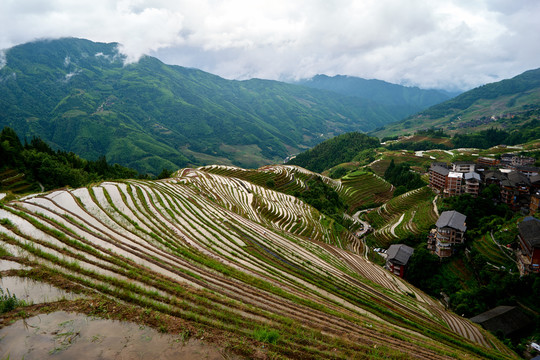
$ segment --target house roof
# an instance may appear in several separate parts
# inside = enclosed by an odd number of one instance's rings
[[[451,171],[448,173],[448,177],[457,178],[463,178],[463,174],[464,173]]]
[[[406,245],[402,244],[393,244],[388,248],[387,253],[387,261],[390,261],[396,264],[403,265],[407,265],[408,262],[414,251],[414,249]]]
[[[530,318],[523,313],[518,307],[510,306],[498,306],[498,307],[491,309],[470,319],[472,321],[480,325],[484,328],[494,333],[501,331],[506,336],[514,333],[528,326],[531,322]]]
[[[538,167],[530,166],[522,165],[524,166],[515,166],[516,170],[521,171],[535,172],[539,172],[540,169]]]
[[[530,177],[530,182],[533,183],[540,183],[540,175],[535,175]]]
[[[466,227],[465,223],[466,219],[466,216],[454,210],[450,211],[446,211],[442,213],[436,223],[437,228],[450,227],[462,231],[466,231]]]
[[[470,180],[474,179],[480,181],[480,175],[478,173],[474,172],[468,172],[470,173],[465,173],[464,176],[465,180]]]
[[[506,178],[506,174],[504,174],[498,170],[496,171],[487,171],[484,176],[487,179],[491,179],[502,180]]]
[[[449,174],[450,170],[442,166],[438,165],[432,165],[430,169],[431,170],[445,176]]]
[[[523,240],[529,243],[533,247],[540,247],[540,220],[529,216],[527,217],[521,222],[518,225],[519,232]]]
[[[511,186],[515,186],[519,184],[530,185],[530,181],[528,177],[523,174],[517,171],[513,171],[509,173],[508,174],[508,180],[511,185]]]

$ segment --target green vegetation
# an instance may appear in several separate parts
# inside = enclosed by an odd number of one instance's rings
[[[443,204],[440,208],[440,211],[455,210],[467,216],[467,235],[473,239],[483,234],[508,220],[512,219],[514,213],[510,210],[506,204],[499,204],[495,206],[492,199],[497,199],[500,191],[497,185],[492,184],[482,190],[479,196],[475,198],[468,194],[447,198],[445,198]]]
[[[394,192],[394,196],[397,196],[409,191],[413,190],[426,185],[418,173],[411,171],[410,165],[406,163],[401,163],[396,166],[393,159],[392,159],[389,166],[386,170],[384,176],[385,179],[396,187]]]
[[[288,164],[301,166],[307,169],[317,172],[321,172],[334,166],[346,162],[353,161],[358,155],[362,156],[367,154],[361,152],[368,149],[373,149],[379,146],[378,139],[359,133],[354,132],[337,136],[320,144],[309,150],[298,155],[293,159],[288,162]]]
[[[506,131],[515,136],[514,143],[523,143],[527,139],[535,138],[533,132],[537,134],[537,130],[521,132],[523,126],[538,119],[540,108],[538,104],[540,100],[540,69],[535,69],[523,73],[513,78],[490,84],[484,85],[466,92],[454,98],[431,107],[417,114],[397,123],[376,130],[372,135],[388,138],[398,135],[409,134],[419,131],[433,128],[442,129],[449,132],[464,134],[495,128]],[[539,126],[530,124],[533,128]]]
[[[317,177],[307,183],[307,189],[302,192],[295,192],[294,196],[301,199],[323,213],[332,217],[339,217],[347,207],[340,197],[338,193],[331,187],[323,182],[321,178]]]
[[[253,332],[253,336],[256,340],[272,344],[276,344],[276,343],[280,337],[280,335],[279,331],[273,329],[269,329],[265,327],[260,327],[262,328],[256,328]]]
[[[23,300],[19,300],[16,296],[9,293],[10,292],[4,293],[4,289],[0,288],[0,314],[3,314],[10,311],[22,306],[25,306],[26,304]]]
[[[435,90],[426,90],[415,87],[407,87],[378,80],[373,79],[369,80],[351,76],[338,75],[331,77],[324,75],[317,75],[312,78],[299,81],[299,84],[310,87],[335,92],[344,95],[364,99],[368,99],[379,104],[388,106],[388,112],[398,120],[422,110],[428,107],[442,102],[451,98],[448,94]]]
[[[40,138],[35,137],[28,143],[23,146],[15,132],[11,128],[7,127],[0,132],[0,175],[3,179],[0,186],[1,190],[21,193],[40,190],[39,183],[46,190],[62,187],[67,185],[73,187],[79,187],[96,181],[129,178],[139,177],[137,171],[116,164],[109,165],[104,156],[95,161],[90,161],[83,159],[71,152],[55,151]]]
[[[456,148],[475,148],[486,149],[500,144],[515,145],[523,143],[540,138],[540,120],[531,120],[522,126],[519,131],[509,132],[492,128],[472,134],[456,134],[452,140]]]
[[[388,112],[388,107],[365,100],[296,85],[264,80],[230,81],[199,70],[167,65],[148,55],[136,62],[125,66],[115,44],[96,43],[86,40],[70,38],[66,39],[34,42],[16,46],[6,51],[6,64],[0,71],[0,126],[9,126],[26,138],[40,137],[55,149],[74,152],[90,160],[105,156],[109,161],[157,176],[162,169],[177,169],[190,165],[221,163],[251,167],[280,162],[290,154],[315,145],[321,141],[341,133],[353,131],[368,131],[398,119]],[[65,62],[68,53],[70,62]]]
[[[435,304],[410,295],[383,274],[381,269],[344,249],[348,244],[318,222],[335,221],[292,197],[271,191],[264,185],[271,178],[276,188],[291,189],[305,183],[305,194],[314,201],[329,202],[326,206],[343,211],[332,180],[293,167],[277,166],[254,171],[222,167],[208,167],[220,175],[201,169],[184,169],[171,181],[130,180],[97,184],[75,191],[58,193],[74,200],[57,203],[42,201],[44,195],[4,204],[4,212],[11,220],[1,222],[0,240],[10,245],[32,269],[18,271],[18,275],[84,291],[89,298],[83,299],[92,315],[122,317],[126,305],[131,306],[132,317],[163,332],[187,334],[210,339],[227,339],[226,348],[249,357],[261,352],[270,358],[349,358],[355,354],[366,354],[375,358],[390,355],[397,357],[419,356],[429,358],[472,355],[484,358],[502,359],[514,357],[495,339],[476,328],[471,329],[483,342],[468,342],[447,326],[447,322],[467,324],[454,315],[445,313]],[[222,174],[226,172],[258,179],[261,187]],[[329,245],[331,238],[343,242],[341,248]],[[369,177],[390,185],[371,173],[364,173]],[[396,349],[392,353],[385,346]],[[10,235],[1,229],[9,229]]]
[[[376,207],[389,200],[392,196],[392,185],[380,177],[366,170],[358,170],[347,174],[342,180],[343,188],[342,193],[343,193],[342,197],[346,199],[352,211],[357,208],[369,208]]]

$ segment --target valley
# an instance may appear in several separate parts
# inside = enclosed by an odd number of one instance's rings
[[[540,115],[538,105],[540,84],[539,69],[455,95],[441,90],[427,90],[354,77],[320,75],[288,83],[264,79],[230,80],[199,70],[166,64],[148,55],[131,64],[116,43],[101,43],[72,37],[21,44],[2,52],[0,75],[0,237],[0,358],[69,358],[86,347],[97,357],[147,356],[146,341],[166,347],[164,358],[199,355],[219,359],[451,359],[514,359],[533,356],[530,343],[538,342],[540,285],[534,227],[540,215]],[[523,311],[530,322],[519,334],[490,329],[474,318],[501,305]],[[453,230],[452,244],[442,238],[451,232],[440,224],[449,219]]]

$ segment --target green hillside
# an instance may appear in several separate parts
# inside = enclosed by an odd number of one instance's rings
[[[0,126],[9,126],[24,138],[39,136],[54,148],[74,152],[92,160],[105,155],[109,161],[134,168],[141,172],[157,174],[162,168],[177,169],[188,164],[234,164],[246,167],[254,167],[280,161],[288,155],[313,146],[322,140],[344,132],[355,131],[368,131],[397,119],[382,105],[366,100],[351,99],[331,92],[278,82],[255,79],[246,81],[230,81],[199,70],[167,65],[152,57],[145,56],[137,63],[125,65],[116,44],[95,43],[87,40],[69,39],[39,41],[14,47],[5,51],[6,64],[0,71]]]
[[[431,128],[442,129],[450,133],[465,133],[487,129],[491,127],[508,131],[519,129],[522,125],[540,117],[540,69],[527,71],[513,78],[494,83],[484,85],[466,92],[454,98],[429,108],[419,113],[397,123],[375,131],[371,134],[380,137],[391,136],[414,132]]]
[[[338,75],[331,77],[324,75],[317,75],[312,78],[300,80],[297,83],[308,87],[332,91],[344,95],[364,99],[368,99],[380,104],[388,106],[392,114],[400,119],[418,112],[438,103],[448,100],[452,96],[447,93],[436,90],[426,90],[415,87],[408,87],[373,79],[369,80],[352,76],[348,76]]]
[[[299,154],[295,157],[288,161],[288,164],[301,166],[316,172],[321,172],[342,163],[351,161],[364,150],[374,149],[379,146],[379,142],[377,138],[367,136],[360,133],[346,133],[325,141],[319,144],[313,148]]]

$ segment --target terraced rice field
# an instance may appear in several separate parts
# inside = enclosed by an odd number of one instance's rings
[[[405,237],[410,234],[417,234],[430,228],[438,218],[433,205],[434,194],[427,186],[406,193],[394,198],[378,208],[367,214],[368,222],[376,229],[373,235],[380,246],[387,246],[397,239]]]
[[[229,351],[251,358],[340,359],[363,358],[479,358],[504,359],[516,357],[496,338],[467,320],[447,311],[426,295],[358,255],[333,242],[320,224],[317,212],[294,197],[259,186],[242,179],[199,169],[183,169],[173,178],[160,181],[141,181],[105,182],[85,188],[55,191],[44,194],[28,196],[5,204],[0,209],[0,245],[12,255],[3,257],[32,268],[9,271],[11,275],[34,277],[86,293],[93,307],[98,299],[123,306],[133,306],[138,317],[165,332],[197,328]],[[290,169],[297,180],[306,174],[298,169]]]
[[[389,183],[379,176],[369,172],[361,171],[354,172],[349,174],[340,180],[335,180],[325,176],[310,171],[297,166],[285,165],[280,165],[266,166],[259,169],[246,170],[241,168],[217,165],[201,167],[200,170],[226,176],[232,176],[249,181],[255,184],[265,186],[268,179],[274,180],[275,185],[274,190],[289,194],[306,189],[308,181],[316,177],[320,178],[327,184],[335,189],[338,193],[347,203],[351,210],[367,204],[378,203],[382,203],[391,199],[393,191],[393,186]]]
[[[473,248],[486,257],[487,261],[491,264],[495,266],[505,266],[507,267],[515,265],[515,260],[510,250],[498,247],[491,238],[490,234],[486,234],[473,242]]]
[[[342,180],[342,184],[341,195],[351,204],[351,208],[354,208],[368,204],[379,203],[383,203],[391,199],[393,191],[393,186],[378,175],[371,173],[361,171],[357,171],[346,175]]]
[[[13,193],[22,193],[30,191],[35,185],[28,182],[25,177],[25,174],[16,171],[12,169],[8,169],[0,172],[0,191],[9,191]]]

